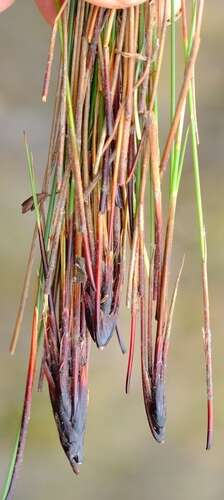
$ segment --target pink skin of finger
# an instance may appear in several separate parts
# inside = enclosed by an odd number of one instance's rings
[[[139,4],[144,2],[144,0],[90,0],[89,3],[99,7],[108,8],[113,9],[111,8],[120,9],[127,8],[131,6]],[[53,25],[55,19],[56,13],[56,7],[55,0],[35,0],[35,2],[45,20],[51,25]],[[0,13],[7,9],[13,4],[15,0],[0,0]],[[61,5],[63,4],[63,0],[60,0]]]
[[[96,6],[111,9],[121,9],[130,7],[144,2],[146,0],[86,0],[90,3]],[[51,25],[53,25],[56,14],[55,0],[35,0],[38,7],[41,13],[47,22]],[[61,5],[64,3],[60,0]]]
[[[122,9],[129,8],[131,7],[145,2],[147,0],[87,0],[88,2],[96,6],[105,8],[110,9]]]
[[[53,25],[56,14],[56,5],[54,0],[34,0],[37,5],[42,15],[45,19],[50,25]],[[0,0],[0,13],[4,11],[10,7],[15,1],[16,0]],[[63,3],[61,0],[61,4]]]
[[[54,0],[35,0],[35,2],[37,5],[43,17],[44,17],[48,24],[53,25],[56,15],[56,4]],[[62,3],[64,2],[60,1],[61,4],[64,4]]]
[[[0,0],[0,13],[9,8],[14,2],[14,0]]]

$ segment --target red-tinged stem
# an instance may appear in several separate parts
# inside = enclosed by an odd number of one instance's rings
[[[18,468],[23,458],[24,451],[26,439],[30,417],[31,412],[32,396],[32,392],[35,373],[36,365],[37,348],[38,330],[38,311],[36,305],[34,310],[31,341],[29,362],[26,385],[24,401],[23,412],[21,422],[20,432],[16,457],[13,471],[8,491],[6,496],[8,500],[12,498],[13,494],[15,481],[18,473]]]
[[[208,422],[207,433],[207,437],[206,448],[207,450],[211,449],[213,438],[214,419],[214,414],[213,401],[212,399],[208,399],[207,404],[207,416]]]
[[[213,391],[212,368],[212,358],[211,335],[210,323],[209,300],[208,284],[207,267],[207,250],[205,247],[205,258],[202,264],[203,295],[204,309],[204,327],[203,331],[204,335],[205,355],[206,361],[206,374],[207,396],[207,413],[208,411],[207,438],[206,449],[210,449],[212,444],[213,436]]]

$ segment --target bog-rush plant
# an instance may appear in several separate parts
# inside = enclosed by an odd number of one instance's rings
[[[165,436],[166,412],[165,386],[167,361],[174,308],[184,260],[179,267],[174,290],[170,293],[169,278],[171,268],[176,212],[186,150],[191,137],[192,157],[201,252],[204,321],[203,334],[205,349],[208,410],[207,449],[211,447],[213,428],[211,345],[207,269],[207,252],[201,196],[195,88],[195,65],[199,48],[204,0],[193,0],[187,4],[184,0],[153,0],[145,2],[97,2],[88,3],[80,0],[51,3],[57,14],[49,17],[49,11],[43,13],[53,24],[42,96],[43,103],[47,101],[57,33],[60,41],[60,60],[54,112],[47,164],[41,191],[37,190],[32,152],[25,135],[25,148],[32,195],[22,205],[23,214],[34,209],[36,222],[16,324],[11,345],[11,353],[15,351],[28,293],[34,256],[35,243],[38,238],[41,258],[33,320],[30,356],[22,420],[3,493],[3,499],[12,497],[19,464],[22,459],[30,414],[38,346],[41,352],[39,390],[47,380],[52,408],[62,446],[75,473],[79,473],[79,465],[82,461],[88,401],[88,385],[90,350],[91,342],[103,350],[115,333],[123,353],[124,347],[118,328],[119,307],[126,273],[127,279],[126,297],[131,319],[126,388],[127,393],[130,387],[137,327],[140,319],[141,341],[141,368],[143,396],[147,418],[153,437],[161,443]],[[164,146],[161,150],[158,90],[166,43],[170,46],[169,61],[165,60],[170,76],[170,124]],[[180,30],[185,65],[179,95],[176,89],[177,76],[176,69],[176,30]],[[168,209],[162,201],[168,185]]]

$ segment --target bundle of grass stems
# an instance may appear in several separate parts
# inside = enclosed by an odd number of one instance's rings
[[[207,253],[200,184],[194,72],[199,48],[204,0],[181,1],[153,0],[136,5],[129,3],[94,5],[81,0],[67,1],[57,4],[58,12],[52,32],[42,98],[47,101],[55,43],[58,33],[60,44],[60,63],[48,159],[42,190],[36,188],[32,153],[25,136],[26,155],[30,178],[31,196],[22,206],[24,212],[34,208],[36,223],[11,351],[15,350],[29,286],[36,238],[39,242],[41,259],[33,321],[30,356],[22,420],[3,493],[3,499],[12,496],[19,463],[23,455],[30,412],[38,346],[41,353],[40,372],[38,386],[40,390],[45,378],[48,384],[51,403],[62,446],[75,473],[79,473],[79,465],[82,461],[88,401],[88,375],[91,344],[103,349],[113,336],[117,336],[122,352],[124,348],[117,324],[122,293],[126,293],[127,306],[130,310],[130,337],[126,383],[126,393],[130,387],[137,326],[140,322],[140,339],[142,387],[146,414],[153,437],[159,442],[164,441],[166,416],[165,379],[171,328],[174,309],[183,263],[179,267],[173,292],[169,286],[176,208],[187,144],[191,142],[192,159],[198,220],[202,272],[203,308],[204,323],[203,328],[208,408],[207,449],[211,447],[213,428],[211,342],[207,272]],[[158,94],[164,51],[167,44],[170,48],[168,59],[170,94],[170,125],[164,147],[161,149]],[[184,69],[181,85],[176,76],[177,33],[183,49]],[[163,203],[163,195],[168,185],[168,204]],[[177,82],[181,88],[177,95]]]

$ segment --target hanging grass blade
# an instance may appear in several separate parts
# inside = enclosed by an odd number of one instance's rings
[[[211,335],[208,286],[207,265],[207,253],[206,236],[204,222],[201,191],[200,174],[200,170],[197,139],[197,125],[195,121],[195,107],[192,81],[189,88],[188,100],[191,122],[192,153],[194,173],[195,185],[196,201],[198,216],[199,227],[200,245],[202,265],[202,277],[203,299],[204,321],[203,334],[205,347],[206,367],[207,404],[207,434],[206,449],[210,449],[211,447],[213,435],[213,393],[212,358]],[[196,2],[194,4],[193,17],[191,35],[188,41],[187,36],[187,28],[186,7],[184,2],[183,5],[183,21],[185,29],[183,30],[185,35],[184,40],[185,56],[188,61],[190,46],[196,42],[192,42],[192,37],[195,41],[195,37],[199,36],[204,4],[204,0],[199,1],[198,10]],[[194,28],[194,16],[195,10],[197,13],[197,21]]]
[[[41,256],[33,331],[23,418],[4,491],[5,499],[12,487],[20,458],[23,453],[30,409],[37,348],[44,334],[39,386],[47,379],[52,408],[61,444],[76,475],[83,458],[84,438],[87,418],[90,339],[100,348],[106,346],[115,332],[122,350],[124,350],[117,325],[125,271],[126,256],[129,244],[130,256],[127,290],[127,305],[131,310],[131,321],[128,362],[125,390],[129,391],[132,375],[138,318],[141,326],[141,368],[143,396],[147,418],[153,437],[160,443],[164,441],[166,420],[166,367],[173,315],[183,263],[181,267],[170,300],[169,289],[177,203],[184,160],[190,132],[192,137],[192,149],[201,249],[204,316],[203,334],[206,366],[208,408],[207,449],[211,446],[213,430],[213,401],[211,343],[207,267],[207,252],[201,196],[195,90],[194,82],[195,64],[199,49],[203,7],[203,0],[193,1],[190,34],[188,39],[186,7],[185,0],[167,0],[142,3],[141,7],[133,7],[133,3],[120,5],[125,10],[107,9],[108,5],[90,5],[82,0],[72,2],[55,0],[57,13],[53,27],[43,88],[43,101],[47,100],[57,33],[59,33],[61,49],[59,78],[46,178],[40,193],[36,189],[32,154],[25,137],[26,153],[31,184],[32,196],[22,204],[22,211],[35,210],[36,224]],[[171,58],[170,125],[163,153],[160,159],[160,126],[158,100],[161,69],[166,53],[165,48],[170,20]],[[176,101],[177,74],[176,67],[176,21],[182,13],[182,33],[185,51],[185,71],[179,97]],[[18,320],[12,345],[14,350],[28,289],[34,249],[33,241]],[[168,202],[162,203],[166,197],[166,182],[163,175],[169,169]],[[186,127],[185,116],[187,101],[190,109],[190,126]],[[46,219],[43,203],[49,192],[50,196]],[[150,195],[149,205],[145,202],[148,191]]]

